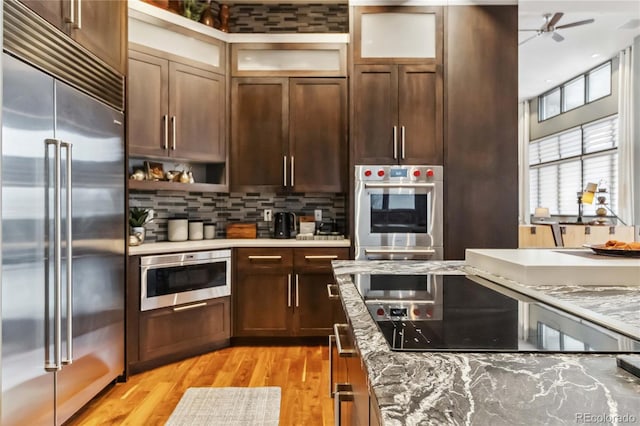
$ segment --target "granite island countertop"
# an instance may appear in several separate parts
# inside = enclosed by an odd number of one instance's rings
[[[395,261],[333,261],[333,267],[347,316],[354,329],[355,342],[366,366],[371,387],[377,399],[383,425],[473,425],[602,424],[640,423],[640,380],[616,366],[616,355],[421,352],[423,353],[392,352],[368,312],[349,274],[362,272],[406,274],[421,273],[465,274],[471,271],[460,261],[407,262]],[[567,289],[538,287],[536,291],[545,292],[567,303],[576,303],[602,310],[603,316],[610,310],[603,305],[599,307],[590,300],[598,296],[579,293],[585,289],[572,293]],[[635,296],[610,294],[606,297],[617,300],[618,307],[623,310],[638,306]],[[614,292],[616,287],[608,287],[609,292]]]

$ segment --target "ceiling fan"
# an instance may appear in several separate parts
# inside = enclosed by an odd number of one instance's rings
[[[519,43],[521,45],[543,34],[550,34],[552,39],[558,42],[564,41],[564,37],[555,30],[574,27],[587,24],[593,23],[595,19],[588,19],[557,26],[556,25],[563,15],[563,12],[557,12],[552,15],[550,12],[543,15],[545,22],[539,29],[521,29],[518,31],[532,31],[537,33]]]

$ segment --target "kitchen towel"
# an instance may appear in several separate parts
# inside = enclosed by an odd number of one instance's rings
[[[188,425],[195,426],[203,425],[212,426],[218,425],[233,426],[278,426],[279,420],[281,393],[280,387],[223,387],[219,388],[211,387],[201,387],[199,388],[188,388],[177,405],[167,422],[166,426],[184,426]]]

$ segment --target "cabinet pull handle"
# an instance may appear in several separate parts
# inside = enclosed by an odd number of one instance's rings
[[[169,118],[167,114],[163,115],[164,133],[163,149],[166,150],[168,149],[169,139]]]
[[[172,150],[176,151],[176,143],[177,145],[176,139],[177,135],[176,124],[176,116],[171,116],[172,132]]]
[[[298,307],[299,307],[299,276],[297,273],[295,276],[295,306]]]
[[[251,255],[247,257],[250,260],[281,260],[283,256],[279,255]]]
[[[288,274],[287,295],[287,306],[290,307],[291,307],[291,274]]]
[[[295,168],[294,163],[294,156],[291,156],[291,160],[290,165],[291,168],[290,173],[290,186],[293,187],[294,185]]]
[[[286,187],[287,185],[287,156],[283,156],[283,186]]]
[[[305,260],[334,260],[338,258],[338,255],[305,255]]]
[[[197,308],[202,307],[207,305],[207,302],[201,302],[195,304],[177,307],[174,307],[173,310],[175,312],[183,311]]]
[[[334,332],[338,354],[341,356],[349,357],[353,356],[357,354],[355,347],[347,348],[342,345],[340,338],[340,334],[339,329],[348,330],[348,324],[334,324]]]
[[[350,402],[354,401],[354,395],[351,384],[342,384],[338,383],[340,384],[336,384],[336,390],[334,394],[334,425],[338,426],[342,425],[341,420],[341,408],[342,402]]]
[[[405,159],[405,134],[406,134],[405,130],[405,126],[401,126],[401,158],[404,159]]]
[[[328,298],[331,300],[339,300],[340,296],[338,290],[338,286],[334,284],[327,284],[327,288]]]
[[[393,126],[393,158],[396,159],[397,159],[397,126]]]
[[[65,22],[72,24],[72,27],[76,28],[75,27],[75,0],[69,0],[69,16],[65,18]]]
[[[76,21],[73,25],[73,28],[76,29],[80,30],[82,27],[82,0],[76,0],[76,12],[77,10],[76,17]]]

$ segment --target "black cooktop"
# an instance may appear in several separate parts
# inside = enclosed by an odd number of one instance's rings
[[[393,351],[455,351],[478,352],[496,351],[500,352],[625,353],[640,352],[640,341],[594,323],[476,276],[458,275],[381,275],[359,274],[354,276],[354,282],[369,309],[370,314]]]

